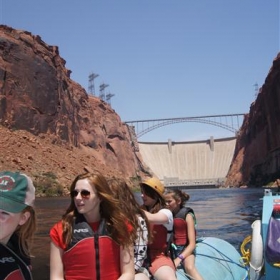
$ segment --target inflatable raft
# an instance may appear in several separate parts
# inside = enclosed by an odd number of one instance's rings
[[[273,263],[269,262],[266,256],[267,244],[267,238],[270,219],[275,209],[277,209],[278,216],[276,218],[280,221],[280,193],[275,193],[273,194],[271,190],[265,188],[264,193],[262,215],[262,219],[254,221],[251,226],[252,228],[252,234],[244,239],[240,249],[241,253],[238,252],[231,244],[224,240],[213,237],[206,237],[197,240],[195,265],[202,277],[206,280],[280,280],[280,258]],[[179,267],[176,272],[178,280],[193,280],[184,271],[182,267]],[[279,236],[276,236],[276,240],[280,240],[280,228],[278,228]],[[278,246],[275,254],[278,254]]]
[[[276,280],[280,279],[280,244],[279,246],[280,240],[280,193],[274,193],[269,189],[265,189],[264,192],[262,214],[262,219],[254,221],[252,225],[252,235],[244,239],[243,243],[241,247],[241,252],[245,261],[248,264],[250,280]],[[268,230],[270,222],[271,217],[275,214],[276,209],[277,215],[274,220],[278,220],[278,224],[274,230],[274,236],[272,235],[268,239]],[[276,244],[274,257],[277,259],[272,262],[268,260],[269,255],[267,251],[268,251],[268,241],[272,242],[274,238],[274,244]],[[246,244],[249,244],[249,248],[245,250]],[[276,257],[278,252],[278,258]]]
[[[273,216],[280,222],[280,193],[274,193],[269,189],[265,189],[263,199],[262,215],[261,220],[254,221],[251,226],[252,230],[252,234],[244,239],[240,249],[241,253],[240,253],[230,244],[224,240],[212,237],[208,237],[198,240],[196,251],[196,267],[205,280],[239,280],[243,279],[258,280],[276,280],[280,279],[280,267],[279,244],[277,243],[275,251],[279,258],[272,262],[268,260],[267,256],[268,230],[271,217]],[[178,280],[192,280],[184,271],[181,267],[176,271]],[[274,231],[279,235],[273,237],[280,242],[280,223]],[[277,214],[275,217],[275,209]]]
[[[205,237],[197,240],[196,255],[195,265],[202,277],[206,280],[243,280],[247,279],[248,271],[242,260],[242,258],[240,254],[231,244],[224,240],[218,238],[210,237]],[[191,279],[184,271],[182,268],[179,268],[176,273],[177,273],[177,279],[182,280]]]

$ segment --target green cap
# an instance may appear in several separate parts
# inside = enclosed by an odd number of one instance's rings
[[[3,171],[5,172],[0,172],[0,209],[9,212],[14,213],[18,213],[28,206],[32,206],[34,202],[35,198],[35,189],[31,179],[27,175],[17,172]]]

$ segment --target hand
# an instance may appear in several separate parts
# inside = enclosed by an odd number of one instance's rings
[[[174,261],[175,267],[177,268],[180,264],[181,263],[181,259],[177,257]]]

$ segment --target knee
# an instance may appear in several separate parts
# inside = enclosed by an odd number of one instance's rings
[[[195,268],[194,264],[186,262],[184,265],[186,271],[188,272],[192,272]]]

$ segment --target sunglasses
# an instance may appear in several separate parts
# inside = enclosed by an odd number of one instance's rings
[[[81,193],[81,197],[85,199],[89,199],[91,193],[89,192],[91,191],[85,190],[78,191],[76,190],[72,190],[70,194],[72,198],[77,197],[79,193]]]

